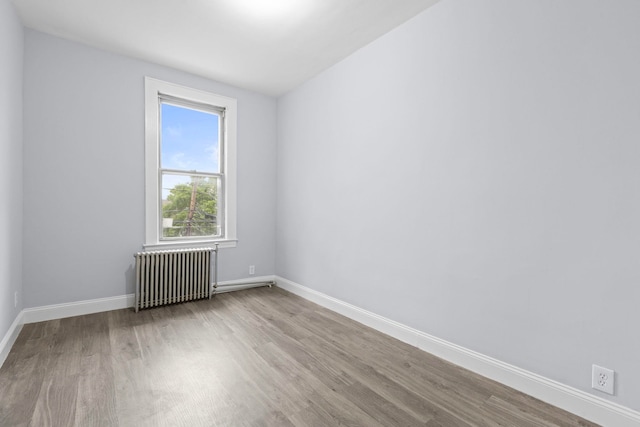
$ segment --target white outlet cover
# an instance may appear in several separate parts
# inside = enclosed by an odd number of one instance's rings
[[[614,395],[615,375],[615,371],[596,365],[592,365],[592,388],[609,394]]]

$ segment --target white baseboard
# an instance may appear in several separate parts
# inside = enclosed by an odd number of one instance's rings
[[[16,318],[5,335],[0,343],[0,366],[1,368],[8,355],[20,332],[22,328],[23,323],[23,311],[21,311]]]
[[[560,408],[604,426],[631,427],[640,427],[640,413],[631,409],[517,367],[446,341],[321,293],[276,275],[277,286],[393,337],[476,373],[494,380]]]
[[[135,294],[129,294],[120,296],[81,301],[32,308],[28,308],[23,310],[25,324],[64,318],[69,317],[88,314],[133,307],[135,300]]]

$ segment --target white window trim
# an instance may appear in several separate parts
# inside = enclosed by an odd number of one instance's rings
[[[222,247],[235,247],[237,242],[236,227],[236,203],[237,199],[236,158],[237,101],[235,99],[151,78],[145,76],[145,239],[144,248],[150,250],[183,248],[207,247],[217,243]],[[160,236],[160,225],[159,221],[161,205],[158,188],[159,184],[159,177],[158,170],[160,165],[159,140],[159,93],[190,101],[221,107],[225,109],[225,146],[223,151],[224,155],[225,186],[224,197],[224,238],[216,239],[209,238],[182,240],[161,241]]]

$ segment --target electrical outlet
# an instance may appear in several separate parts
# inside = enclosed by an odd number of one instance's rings
[[[250,265],[249,268],[249,275],[254,275],[255,273],[255,267],[254,265]]]
[[[592,365],[592,388],[613,395],[614,393],[615,375],[615,371],[595,365]]]
[[[18,293],[16,290],[14,293],[14,308],[16,308],[18,304]]]

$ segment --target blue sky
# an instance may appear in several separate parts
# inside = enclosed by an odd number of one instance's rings
[[[219,173],[219,116],[211,113],[162,103],[161,108],[162,127],[161,132],[161,168]],[[162,199],[166,199],[171,188],[179,183],[187,183],[192,182],[188,176],[174,175],[163,175],[162,186]]]
[[[161,144],[161,167],[165,168],[185,170],[196,170],[200,172],[219,172],[219,116],[211,113],[185,108],[163,103],[161,111],[162,117]]]

